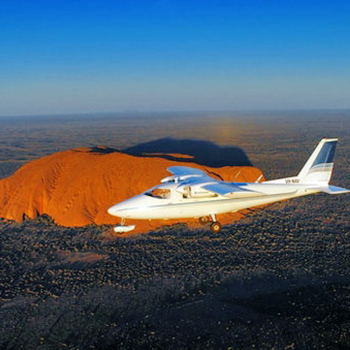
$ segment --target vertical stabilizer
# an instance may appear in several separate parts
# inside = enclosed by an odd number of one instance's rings
[[[323,138],[319,143],[314,151],[297,176],[300,180],[300,183],[317,184],[328,184],[331,179],[333,171],[333,159],[338,139],[337,138],[329,139]]]

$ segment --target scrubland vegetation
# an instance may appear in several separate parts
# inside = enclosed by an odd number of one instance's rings
[[[244,219],[223,228],[221,234],[215,235],[206,227],[193,232],[180,224],[142,235],[113,238],[110,227],[65,228],[56,226],[48,216],[18,223],[0,219],[0,348],[11,349],[242,349],[350,349],[350,222],[349,195],[331,196],[320,194],[274,204],[266,208],[249,211]],[[292,122],[284,142],[279,142],[272,126],[270,132],[271,143],[259,139],[252,126],[246,130],[245,150],[254,164],[269,173],[269,177],[292,175],[297,172],[311,151],[307,139],[300,144],[292,140],[301,138]],[[336,134],[331,123],[327,130],[334,136],[344,136],[337,152],[334,183],[350,188],[349,135],[343,130]],[[202,126],[210,130],[210,118]],[[308,131],[316,142],[320,136]],[[255,158],[260,157],[264,163],[256,164]],[[322,124],[317,124],[316,131],[322,130]],[[261,134],[267,136],[267,131],[262,127]],[[283,151],[288,155],[283,160]]]
[[[111,240],[109,227],[58,228],[46,218],[21,223],[1,222],[1,275],[0,340],[2,348],[48,348],[63,347],[87,349],[115,347],[120,348],[224,348],[245,349],[294,348],[334,349],[350,347],[349,259],[350,255],[350,226],[346,212],[323,214],[330,207],[323,195],[274,205],[249,216],[235,224],[224,228],[220,235],[214,235],[207,229],[191,231],[180,225],[148,234]],[[334,200],[333,206],[341,208],[346,200]]]

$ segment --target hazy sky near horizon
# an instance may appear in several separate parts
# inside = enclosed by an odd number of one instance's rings
[[[151,111],[264,109],[350,108],[350,1],[300,1],[296,0],[276,1],[242,0],[222,1],[218,0],[206,1],[161,0],[143,1],[37,0],[0,0],[0,116],[13,115],[51,114],[120,111]]]

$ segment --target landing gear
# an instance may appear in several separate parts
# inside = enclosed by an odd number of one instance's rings
[[[207,216],[203,217],[201,217],[199,218],[199,222],[202,224],[206,224],[211,221],[209,217]]]
[[[222,225],[221,226],[220,222],[216,221],[216,217],[215,214],[211,214],[210,216],[211,216],[213,222],[212,223],[210,227],[212,232],[215,233],[219,233],[221,231]]]
[[[119,225],[114,227],[114,232],[119,233],[124,233],[129,232],[135,229],[135,225],[129,225],[125,226],[123,225]]]
[[[221,231],[221,227],[222,227],[220,223],[218,222],[213,222],[211,225],[211,231],[214,233],[219,233]]]
[[[135,225],[124,225],[125,223],[125,218],[122,218],[121,221],[121,225],[118,225],[114,227],[114,232],[119,233],[124,233],[129,232],[135,229]]]

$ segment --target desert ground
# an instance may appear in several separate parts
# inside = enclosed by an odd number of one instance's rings
[[[57,227],[47,215],[18,223],[0,218],[0,349],[346,349],[350,348],[350,200],[349,194],[335,196],[318,194],[275,204],[247,212],[244,218],[224,227],[218,236],[205,227],[191,231],[182,223],[148,233],[115,238],[109,226],[88,226],[80,228]],[[237,147],[242,150],[251,164],[261,169],[268,180],[297,174],[321,137],[340,137],[335,158],[334,184],[350,189],[350,111],[314,111],[214,113],[132,113],[36,117],[0,118],[0,179],[9,176],[25,163],[48,154],[75,147],[94,147],[100,145],[126,151],[147,150],[156,143],[160,153],[170,153],[162,148],[170,138],[207,141],[218,146]]]

